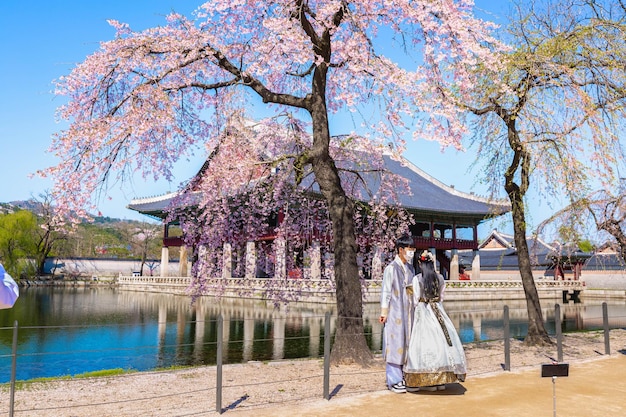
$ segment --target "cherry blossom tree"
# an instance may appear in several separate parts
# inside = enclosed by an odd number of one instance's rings
[[[551,343],[544,324],[527,243],[527,193],[532,186],[550,203],[550,199],[574,201],[586,195],[593,184],[609,189],[614,182],[616,161],[622,154],[620,139],[626,92],[624,35],[626,28],[624,4],[607,1],[519,1],[511,18],[507,40],[514,48],[500,55],[504,65],[498,74],[485,70],[481,88],[476,89],[477,95],[463,97],[455,91],[447,91],[449,96],[476,117],[472,145],[477,147],[477,154],[486,164],[485,177],[496,190],[503,189],[511,202],[515,244],[527,303],[529,329],[525,342],[529,344]]]
[[[490,25],[473,17],[473,0],[400,0],[380,1],[314,0],[213,0],[200,6],[193,20],[175,13],[168,16],[166,25],[134,33],[128,24],[110,21],[117,30],[116,39],[101,44],[100,49],[58,82],[58,93],[69,99],[59,112],[60,118],[69,121],[69,127],[56,136],[51,150],[63,161],[43,173],[56,179],[56,197],[62,208],[84,216],[93,202],[93,192],[139,171],[146,176],[172,178],[172,164],[199,144],[206,146],[212,169],[223,174],[210,191],[224,197],[220,202],[231,202],[235,195],[250,196],[248,203],[263,206],[265,200],[252,195],[245,186],[261,175],[259,169],[280,166],[279,174],[297,183],[311,175],[327,209],[332,242],[338,318],[332,361],[367,361],[370,356],[363,333],[361,288],[359,281],[355,227],[355,200],[346,192],[352,185],[343,182],[332,150],[353,145],[350,139],[332,139],[330,117],[341,113],[361,120],[358,126],[364,138],[357,146],[376,163],[384,149],[401,154],[405,137],[426,138],[457,147],[465,130],[455,108],[440,92],[441,85],[452,86],[463,94],[474,86],[474,74],[467,69],[479,64],[489,67],[497,65],[490,52]],[[245,122],[261,103],[270,116],[258,122],[254,135],[237,135],[247,129]],[[206,183],[198,185],[200,207],[213,208]],[[216,215],[203,223],[218,229],[231,219]],[[282,182],[273,184],[277,189],[257,188],[280,196]],[[249,228],[257,220],[246,218]]]

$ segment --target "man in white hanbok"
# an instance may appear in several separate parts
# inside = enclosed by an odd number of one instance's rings
[[[406,292],[406,288],[411,282],[414,272],[412,262],[415,251],[413,240],[410,236],[404,236],[397,240],[395,247],[396,255],[394,259],[384,270],[381,297],[381,313],[379,321],[384,324],[383,335],[383,357],[386,363],[386,382],[389,389],[397,393],[406,393],[403,377],[403,366],[406,361],[406,352],[410,334],[409,330],[410,324],[409,314],[412,309],[412,301]]]
[[[445,311],[442,303],[445,289],[445,282],[442,276],[435,271],[434,266],[435,259],[432,253],[425,251],[420,256],[419,261],[421,272],[413,278],[412,283],[413,302],[414,306],[407,360],[404,370],[406,389],[411,392],[420,391],[432,391],[445,389],[445,384],[464,381],[466,374],[466,359],[461,341],[453,324]]]

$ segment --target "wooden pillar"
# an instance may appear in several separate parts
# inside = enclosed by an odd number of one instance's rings
[[[433,253],[433,256],[435,254],[434,249],[434,222],[431,221],[429,225],[429,231],[430,237],[429,235],[430,246],[429,250]]]
[[[456,232],[457,226],[456,222],[453,222],[452,229],[452,237],[453,245],[454,247],[458,247],[457,242],[457,234]]]

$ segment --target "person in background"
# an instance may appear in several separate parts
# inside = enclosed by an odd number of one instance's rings
[[[397,240],[395,246],[395,259],[384,269],[381,296],[381,313],[379,319],[380,323],[384,324],[383,333],[383,357],[386,363],[386,382],[388,389],[396,393],[406,393],[403,376],[403,368],[406,358],[406,351],[409,338],[409,315],[412,309],[412,299],[407,293],[407,287],[411,285],[411,280],[414,275],[414,270],[412,263],[415,251],[413,240],[410,236],[406,235]]]
[[[459,280],[470,280],[470,276],[466,271],[466,267],[463,265],[459,265]]]
[[[17,284],[9,274],[5,270],[2,264],[0,262],[0,309],[5,309],[13,307],[15,302],[19,296],[19,288]]]
[[[420,391],[433,391],[445,389],[445,383],[464,382],[466,374],[466,358],[461,341],[453,324],[445,311],[442,303],[444,295],[445,283],[443,276],[437,273],[434,266],[435,260],[432,252],[424,251],[419,258],[421,273],[415,276],[412,281],[414,310],[406,364],[404,368],[404,375],[407,391],[411,392]]]

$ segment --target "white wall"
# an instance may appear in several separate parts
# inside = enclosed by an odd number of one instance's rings
[[[65,259],[47,258],[44,268],[44,272],[59,275],[65,275],[76,272],[84,276],[116,276],[120,274],[127,275],[131,275],[140,268],[141,262],[137,260],[105,259],[89,258]],[[151,272],[155,276],[160,276],[160,261],[149,261],[144,265],[143,276],[150,276],[150,270],[147,264],[152,264],[155,269]],[[176,276],[179,274],[179,261],[168,261],[168,276]]]

